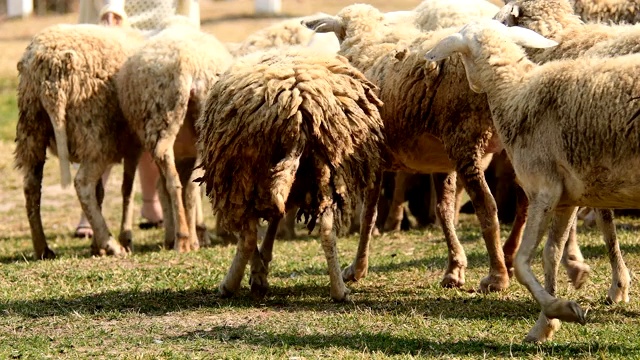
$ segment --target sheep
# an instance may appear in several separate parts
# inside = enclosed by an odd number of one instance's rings
[[[177,16],[168,20],[165,28],[151,38],[124,63],[118,74],[116,83],[120,105],[131,129],[136,133],[140,141],[152,155],[161,173],[159,186],[165,221],[165,248],[181,252],[199,249],[198,237],[206,240],[206,234],[197,235],[197,229],[203,231],[204,227],[201,211],[196,212],[201,202],[198,186],[192,181],[198,174],[192,171],[197,160],[195,121],[199,117],[208,89],[216,82],[218,74],[231,64],[232,57],[223,45],[213,36],[202,32],[185,17]],[[177,163],[184,163],[185,171],[177,172]]]
[[[555,40],[560,45],[547,49],[526,51],[535,63],[543,63],[560,59],[574,59],[580,57],[610,57],[638,53],[640,40],[640,28],[626,25],[608,26],[600,24],[585,24],[576,16],[567,0],[516,0],[505,5],[495,17],[504,24],[511,26],[515,25],[535,31],[546,37]],[[613,281],[608,292],[608,302],[628,301],[629,297],[630,276],[621,254],[615,237],[605,233],[605,242],[609,250]],[[576,241],[576,225],[574,224],[562,261],[574,286],[579,289],[589,276],[590,268],[584,262]],[[613,215],[605,211],[604,221],[613,220]],[[601,227],[606,229],[614,228],[614,224],[605,222]],[[508,246],[517,248],[517,244],[504,244]]]
[[[342,9],[337,15],[304,22],[306,26],[318,32],[335,32],[342,45],[339,53],[344,56],[369,79],[380,88],[380,96],[385,105],[381,110],[386,140],[392,154],[392,160],[386,170],[399,170],[424,173],[439,173],[434,176],[438,201],[437,214],[444,232],[449,251],[448,266],[441,284],[446,287],[461,287],[465,281],[466,255],[455,233],[454,220],[456,173],[461,177],[467,191],[473,202],[490,258],[490,272],[479,284],[482,292],[506,289],[510,281],[500,241],[496,204],[484,178],[482,159],[500,149],[485,96],[473,93],[464,84],[464,67],[455,59],[437,65],[432,64],[425,68],[424,54],[437,40],[454,32],[454,27],[422,34],[416,29],[388,27],[381,12],[369,5],[357,4]],[[342,272],[346,280],[357,280],[366,275],[369,237],[362,233],[355,261]]]
[[[287,210],[299,206],[299,216],[304,215],[310,230],[319,222],[322,245],[327,260],[331,285],[330,295],[336,301],[346,300],[349,292],[342,279],[337,258],[335,232],[351,216],[352,200],[364,192],[379,194],[384,141],[381,128],[382,124],[378,109],[382,104],[375,94],[376,87],[342,57],[303,48],[288,48],[252,54],[237,60],[219,79],[209,92],[202,115],[197,124],[199,133],[198,148],[202,158],[203,178],[214,212],[220,215],[221,226],[240,233],[236,254],[229,271],[219,287],[221,296],[230,296],[238,290],[247,262],[251,259],[251,292],[262,297],[268,289],[267,274],[277,224]],[[269,220],[269,229],[258,251],[256,226],[260,218]]]
[[[517,45],[540,48],[552,47],[558,44],[528,29],[506,26],[495,20],[467,24],[460,32],[444,38],[424,57],[431,61],[439,61],[459,52],[466,69],[469,87],[475,91],[486,94],[500,138],[514,167],[518,180],[529,200],[529,214],[522,242],[515,259],[515,274],[519,282],[526,286],[542,309],[539,319],[524,340],[539,342],[550,340],[562,321],[586,323],[585,313],[576,302],[555,298],[556,274],[571,222],[575,220],[577,206],[589,206],[597,208],[621,208],[636,207],[640,202],[640,186],[636,172],[640,150],[637,96],[640,91],[640,82],[635,75],[640,68],[640,53],[612,58],[582,58],[556,61],[538,66],[526,57],[525,51]],[[551,225],[544,252],[545,288],[541,286],[531,269],[531,261],[550,221]],[[602,229],[606,236],[615,236],[614,228]],[[602,211],[598,211],[600,226],[604,217]]]
[[[499,7],[485,0],[424,0],[413,10],[416,14],[415,24],[423,31],[430,31],[442,29],[450,27],[461,26],[473,20],[480,18],[491,18],[499,11]]]
[[[129,55],[142,40],[138,35],[127,29],[107,28],[96,25],[57,25],[46,28],[34,36],[17,65],[19,73],[18,96],[19,117],[16,132],[15,166],[23,172],[26,206],[36,258],[47,259],[56,257],[46,243],[40,215],[40,193],[47,146],[59,157],[62,186],[68,186],[71,180],[70,161],[79,162],[80,166],[74,180],[74,184],[82,207],[94,231],[91,248],[92,254],[124,255],[126,251],[111,235],[100,210],[103,194],[100,177],[108,165],[124,160],[123,203],[123,213],[120,235],[120,241],[131,237],[132,209],[131,205],[133,180],[141,146],[124,121],[117,99],[114,76]]]
[[[607,22],[619,24],[624,23],[634,24],[640,21],[640,10],[637,1],[629,0],[609,0],[605,1],[599,0],[573,0],[572,3],[576,14],[585,22]]]

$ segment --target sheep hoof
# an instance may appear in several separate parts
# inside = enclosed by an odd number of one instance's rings
[[[492,274],[482,279],[480,283],[480,292],[485,293],[502,291],[509,287],[509,275],[506,273],[500,275]]]
[[[617,284],[613,283],[608,292],[608,294],[606,298],[605,303],[609,305],[622,302],[627,303],[630,301],[629,292],[629,286],[617,286],[622,285],[621,283]]]
[[[104,248],[99,248],[97,244],[94,242],[91,247],[91,255],[96,256],[124,256],[128,253],[123,246],[119,242],[112,238],[111,237]]]
[[[51,250],[47,247],[45,247],[43,253],[41,254],[36,254],[36,259],[41,260],[51,260],[56,258],[56,254]]]
[[[176,241],[174,245],[174,248],[177,252],[182,253],[189,252],[191,249],[191,242],[189,238],[190,237],[186,235],[181,233],[177,233],[176,236]]]
[[[127,253],[132,253],[132,238],[133,240],[132,232],[131,230],[128,230],[124,231],[119,234],[119,238],[118,240],[124,249]]]
[[[342,272],[343,281],[348,282],[355,282],[367,276],[368,270],[368,266],[364,266],[364,270],[363,270],[359,272],[356,271],[354,266],[353,264],[345,268]]]
[[[226,287],[223,282],[219,287],[218,290],[218,294],[220,298],[229,298],[233,296],[235,292],[230,290],[226,288]]]
[[[441,286],[445,288],[458,288],[462,287],[465,283],[464,268],[456,268],[446,273],[442,281],[441,282]]]
[[[567,264],[567,274],[571,282],[575,289],[580,289],[586,282],[589,277],[591,269],[588,265],[582,262],[572,261]]]
[[[542,343],[551,340],[553,337],[554,333],[560,329],[561,323],[558,319],[548,319],[542,313],[537,322],[524,339],[524,342],[535,343]]]
[[[586,314],[580,307],[577,303],[573,301],[569,301],[561,299],[556,299],[548,305],[543,307],[543,311],[546,317],[550,319],[558,319],[562,321],[571,322],[576,322],[582,325],[586,325]]]
[[[268,291],[269,287],[266,273],[252,273],[250,277],[249,281],[251,288],[251,293],[253,297],[257,299],[261,299],[265,297]]]
[[[337,292],[333,291],[333,289],[332,288],[331,294],[331,298],[336,302],[344,302],[349,301],[349,299],[350,289],[344,287],[344,289]]]

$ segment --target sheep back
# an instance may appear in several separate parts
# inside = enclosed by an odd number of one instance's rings
[[[200,134],[198,145],[202,158],[206,188],[215,212],[221,215],[221,225],[231,230],[240,230],[248,218],[271,218],[284,215],[286,209],[298,205],[308,221],[311,230],[318,216],[335,204],[340,215],[335,219],[338,227],[343,219],[348,219],[352,208],[350,201],[373,182],[380,167],[383,138],[378,107],[382,105],[375,93],[375,87],[342,57],[335,55],[319,55],[311,50],[290,49],[284,53],[272,51],[260,54],[253,54],[238,61],[224,73],[210,91],[202,116],[197,124]]]

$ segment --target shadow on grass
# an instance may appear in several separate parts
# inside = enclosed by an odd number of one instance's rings
[[[444,336],[442,341],[431,341],[422,339],[415,335],[399,336],[383,332],[364,332],[352,333],[300,335],[284,333],[278,333],[274,331],[258,331],[246,325],[238,326],[219,326],[205,330],[193,331],[183,335],[166,339],[170,341],[190,341],[206,339],[228,343],[239,342],[264,347],[304,348],[309,349],[342,348],[357,351],[363,353],[381,353],[387,355],[440,356],[454,357],[461,356],[487,357],[485,355],[512,357],[516,356],[549,355],[559,356],[566,355],[578,356],[583,355],[591,356],[603,350],[607,355],[629,356],[640,351],[640,347],[596,342],[590,342],[588,338],[582,343],[556,344],[552,343],[540,345],[521,343],[498,342],[487,340],[448,340]]]
[[[365,307],[374,313],[412,314],[421,313],[426,317],[438,317],[464,319],[487,319],[501,317],[505,314],[515,318],[532,317],[538,312],[536,304],[531,301],[515,299],[498,299],[482,296],[470,297],[465,294],[452,294],[451,298],[405,294],[401,291],[395,291],[390,295],[386,293],[382,299],[377,295],[385,290],[358,291],[352,296],[356,300],[343,303],[336,303],[329,299],[329,286],[307,284],[282,287],[272,287],[267,298],[253,301],[246,286],[241,289],[236,296],[230,299],[218,298],[216,288],[203,288],[184,290],[161,289],[148,291],[109,291],[72,298],[64,297],[29,300],[20,300],[0,303],[0,313],[14,314],[27,318],[39,318],[55,316],[67,316],[76,314],[125,313],[131,312],[153,316],[159,316],[170,312],[204,308],[270,308],[289,312],[312,311],[324,311],[330,313],[342,313]]]

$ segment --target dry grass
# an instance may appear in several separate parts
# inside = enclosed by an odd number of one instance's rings
[[[135,254],[126,259],[90,258],[88,240],[70,238],[80,212],[73,189],[60,189],[57,160],[51,156],[45,167],[42,206],[43,221],[49,244],[59,256],[58,260],[33,262],[20,175],[12,168],[13,137],[15,130],[15,63],[31,35],[43,27],[58,22],[75,22],[75,15],[5,22],[0,25],[0,168],[0,306],[0,358],[166,358],[267,359],[357,358],[380,359],[513,357],[522,358],[640,358],[640,308],[638,288],[632,288],[630,304],[603,305],[610,278],[604,247],[596,231],[581,230],[580,239],[586,259],[593,269],[591,280],[579,291],[573,290],[561,273],[558,293],[590,309],[587,327],[565,323],[554,341],[541,346],[520,343],[537,316],[538,309],[522,286],[514,282],[506,292],[484,296],[473,291],[487,268],[487,257],[475,217],[464,216],[458,233],[470,261],[464,290],[441,289],[438,284],[448,256],[441,231],[436,228],[378,237],[373,242],[369,277],[350,286],[353,291],[350,303],[336,304],[329,300],[326,267],[319,242],[315,237],[277,243],[270,276],[271,292],[263,301],[251,301],[246,282],[236,298],[224,300],[216,297],[216,289],[233,257],[234,247],[218,245],[195,253],[181,254],[161,250],[162,231],[134,231]],[[252,0],[238,0],[226,2],[203,1],[203,28],[226,41],[239,41],[249,33],[278,19],[255,19],[251,14]],[[632,271],[640,267],[640,243],[637,238],[638,220],[622,219],[619,234],[626,260]],[[122,166],[114,167],[104,203],[106,220],[112,229],[117,229],[121,203],[119,192]],[[321,11],[334,14],[346,1],[283,1],[286,14],[300,15]],[[356,251],[355,237],[339,239],[340,258],[345,265]],[[408,9],[419,1],[376,1],[371,3],[385,10]],[[206,212],[208,226],[213,224],[210,212]],[[501,235],[506,236],[509,227],[503,227]],[[534,270],[540,275],[539,260]]]

